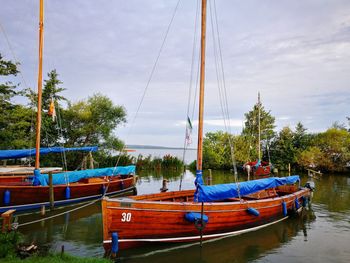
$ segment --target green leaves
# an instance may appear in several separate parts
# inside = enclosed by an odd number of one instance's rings
[[[125,109],[121,106],[115,106],[109,98],[100,94],[96,94],[87,99],[73,104],[69,104],[67,109],[63,113],[63,121],[64,135],[68,146],[77,146],[99,144],[111,149],[121,149],[122,144],[113,134],[114,129],[120,124],[126,122],[126,114]]]
[[[259,128],[259,106],[260,108],[260,134],[262,149],[261,147],[263,153],[266,152],[266,147],[275,135],[274,129],[275,127],[275,118],[271,115],[270,111],[266,111],[261,103],[256,103],[252,110],[245,114],[245,126],[242,133],[246,138],[251,146],[250,157],[249,159],[253,160],[258,158]],[[264,157],[267,158],[267,156]]]

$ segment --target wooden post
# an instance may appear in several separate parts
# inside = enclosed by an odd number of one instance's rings
[[[162,188],[160,188],[161,193],[162,192],[166,192],[168,190],[167,185],[168,180],[167,179],[163,179],[162,186]]]
[[[209,173],[209,176],[207,181],[207,185],[212,185],[212,170],[210,169],[208,169]]]
[[[61,247],[61,259],[63,257],[65,249],[63,244]]]
[[[13,213],[17,210],[13,209],[11,209],[1,214],[2,219],[3,217],[2,231],[3,233],[6,232],[6,225],[7,227],[7,231],[11,231],[11,225],[12,217]]]
[[[94,169],[94,161],[92,155],[91,151],[90,153],[89,151],[89,167],[90,169]]]
[[[41,216],[45,216],[45,211],[46,213],[45,209],[45,205],[42,205],[41,208]]]
[[[54,196],[53,181],[52,172],[49,172],[49,194],[50,206],[50,210],[54,210]]]
[[[289,176],[291,175],[291,166],[289,162],[288,166]]]

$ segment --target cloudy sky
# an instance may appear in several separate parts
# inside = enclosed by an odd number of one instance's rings
[[[98,92],[107,95],[117,104],[125,106],[128,116],[128,123],[115,131],[128,144],[182,146],[183,142],[191,74],[192,56],[197,0],[184,0],[180,2],[153,76],[136,119],[134,116],[140,102],[178,0],[137,0],[119,1],[103,0],[45,0],[45,27],[44,70],[45,74],[53,69],[57,70],[66,90],[64,95],[73,101],[81,100]],[[346,123],[346,118],[350,113],[350,0],[307,0],[303,1],[277,0],[250,0],[246,1],[216,0],[218,22],[232,131],[237,134],[241,131],[244,114],[249,111],[257,100],[257,91],[261,92],[263,105],[276,117],[277,130],[287,125],[293,128],[299,120],[312,132],[324,131],[335,122]],[[36,88],[38,37],[38,0],[0,0],[0,22],[7,36],[15,55],[21,64],[20,69],[28,86]],[[211,24],[208,16],[208,37],[205,115],[205,131],[223,130],[223,126],[214,63]],[[14,60],[4,34],[0,31],[0,52],[7,59]],[[17,82],[24,83],[19,76]]]

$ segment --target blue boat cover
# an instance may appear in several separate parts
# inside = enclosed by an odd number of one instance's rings
[[[129,166],[125,166],[115,167],[104,168],[92,169],[76,171],[66,172],[53,174],[53,185],[66,184],[76,182],[82,179],[89,178],[104,176],[110,176],[123,175],[134,174],[136,169],[137,168],[133,165]],[[34,176],[33,183],[34,185],[38,185],[47,186],[49,182],[48,174],[40,174]]]
[[[273,177],[261,179],[242,182],[226,184],[220,184],[216,185],[208,186],[201,184],[197,184],[197,188],[194,196],[194,200],[198,202],[208,202],[222,200],[229,198],[235,198],[241,196],[252,194],[265,189],[272,188],[283,185],[288,184],[293,184],[298,181],[300,182],[300,179],[298,175],[294,175],[287,177]]]
[[[32,148],[34,149],[29,149],[9,150],[0,150],[0,160],[7,159],[14,159],[35,156],[36,152],[36,149]],[[90,146],[86,147],[81,147],[71,148],[57,147],[41,148],[40,151],[40,155],[51,153],[60,153],[70,151],[82,151],[95,152],[99,149],[98,148],[97,146]]]

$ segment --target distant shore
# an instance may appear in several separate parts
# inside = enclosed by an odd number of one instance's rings
[[[146,145],[127,145],[125,146],[129,149],[165,149],[180,150],[184,150],[184,148],[182,147],[170,147],[162,146]],[[186,150],[198,150],[195,148],[186,148]]]

